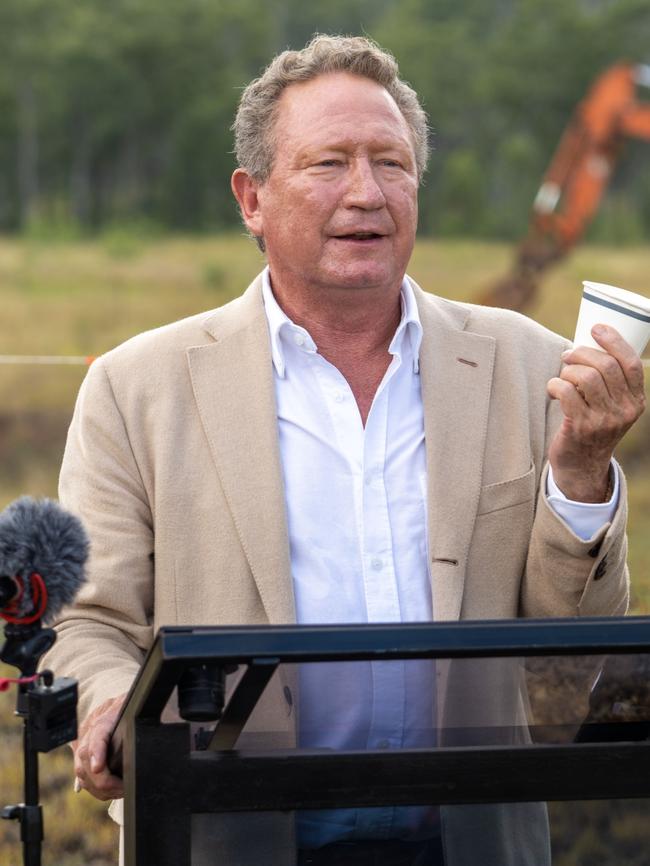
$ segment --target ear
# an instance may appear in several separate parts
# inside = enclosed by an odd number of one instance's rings
[[[259,183],[253,179],[245,169],[237,168],[234,172],[231,179],[231,189],[238,203],[244,223],[253,236],[258,237],[263,237],[263,223],[258,196]]]

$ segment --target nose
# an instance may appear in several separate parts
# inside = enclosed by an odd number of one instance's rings
[[[346,206],[370,210],[380,209],[386,205],[386,199],[382,189],[376,178],[371,162],[366,158],[353,160],[350,166],[348,174],[348,184],[344,198]]]

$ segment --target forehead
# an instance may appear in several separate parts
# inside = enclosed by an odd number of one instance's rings
[[[393,98],[383,86],[370,79],[344,72],[335,72],[321,75],[308,81],[296,83],[287,87],[280,98],[275,130],[278,153],[292,151],[297,148],[324,145],[352,136],[356,139],[376,139],[413,148],[410,129]]]

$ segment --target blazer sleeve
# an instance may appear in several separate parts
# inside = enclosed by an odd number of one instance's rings
[[[99,358],[92,365],[80,391],[67,440],[60,477],[59,495],[62,505],[81,519],[92,541],[87,570],[87,579],[73,606],[62,612],[56,624],[57,641],[47,657],[47,663],[57,674],[74,677],[80,683],[79,718],[84,718],[96,705],[129,689],[152,639],[153,581],[153,521],[148,499],[129,441],[126,425],[118,407],[105,365]]]
[[[619,504],[611,522],[605,524],[596,535],[586,541],[577,536],[557,514],[546,499],[547,464],[541,475],[535,516],[521,593],[521,615],[532,617],[622,615],[626,613],[629,602],[629,574],[626,562],[627,552],[626,524],[627,518],[627,490],[624,476],[621,470]],[[561,411],[556,401],[551,401],[548,410],[546,450],[561,421]]]

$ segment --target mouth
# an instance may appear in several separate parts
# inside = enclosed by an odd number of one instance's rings
[[[373,232],[352,232],[344,234],[332,236],[336,240],[361,243],[367,243],[383,239],[385,235]]]

